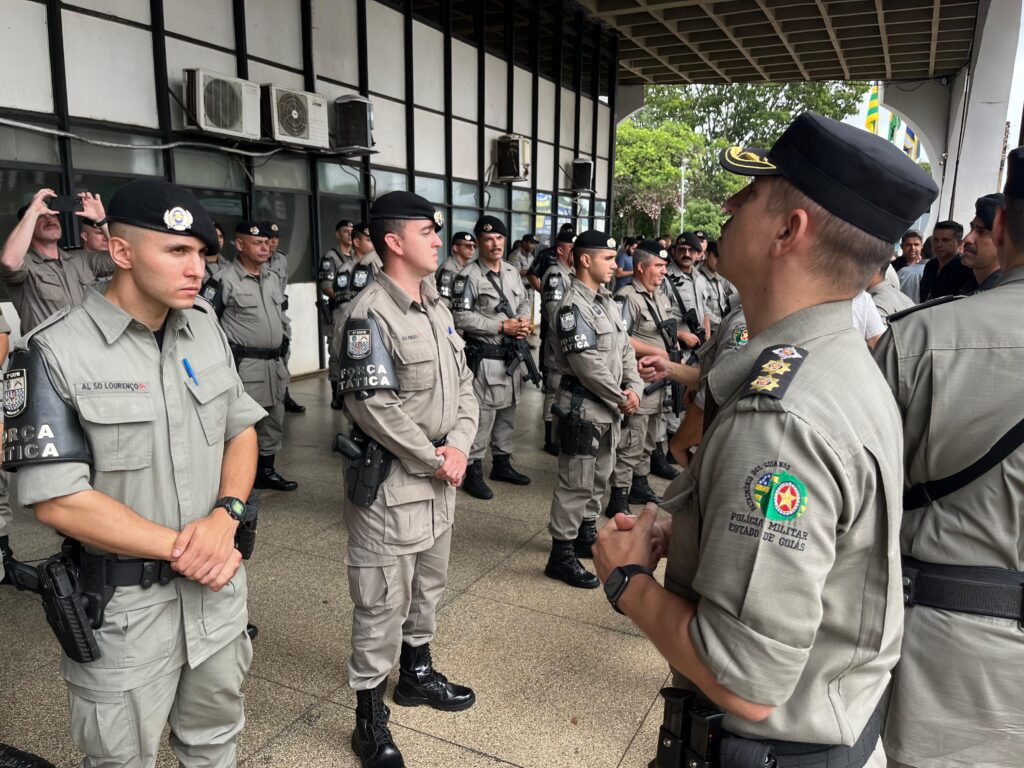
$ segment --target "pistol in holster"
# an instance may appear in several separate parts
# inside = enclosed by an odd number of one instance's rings
[[[256,541],[256,532],[258,520],[258,515],[250,515],[245,521],[241,522],[236,530],[235,539],[235,547],[239,552],[243,560],[249,560],[253,553]]]
[[[357,427],[353,427],[351,436],[337,434],[332,449],[349,459],[349,465],[346,471],[346,495],[350,502],[360,507],[369,507],[375,501],[379,488],[389,474],[394,456],[376,441],[369,437]]]
[[[556,403],[552,407],[552,413],[558,420],[557,427],[561,454],[568,456],[596,456],[598,432],[595,424],[582,418],[580,406],[581,397],[573,393],[569,413]]]

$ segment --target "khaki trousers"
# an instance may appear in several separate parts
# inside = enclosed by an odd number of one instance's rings
[[[647,476],[650,472],[650,455],[656,446],[659,422],[663,419],[663,413],[659,412],[645,415],[635,413],[630,416],[626,428],[622,429],[616,452],[612,483],[614,487],[630,487],[634,476]]]
[[[358,691],[374,688],[390,674],[399,656],[402,642],[416,648],[431,641],[436,628],[436,607],[446,585],[452,531],[450,527],[429,549],[407,555],[385,555],[349,549],[348,579],[350,594],[353,601],[352,653],[347,666],[349,686]],[[359,566],[351,563],[364,557],[375,562]]]
[[[258,451],[261,456],[274,455],[280,451],[283,442],[284,426],[284,403],[276,401],[272,407],[264,407],[268,414],[255,425],[258,441]]]
[[[552,499],[548,529],[553,539],[569,540],[576,539],[582,520],[596,520],[602,509],[602,503],[615,460],[615,447],[618,437],[619,427],[617,423],[595,425],[599,432],[597,443],[597,456],[570,456],[560,453],[558,459],[559,473],[557,486]]]
[[[513,440],[515,429],[516,402],[509,406],[502,409],[480,408],[478,429],[469,456],[470,461],[476,461],[484,458],[489,444],[493,455],[513,454]]]

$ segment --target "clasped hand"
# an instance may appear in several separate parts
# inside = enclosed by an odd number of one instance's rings
[[[171,567],[182,576],[210,587],[215,592],[220,590],[232,579],[241,563],[241,555],[235,547],[235,535],[238,524],[223,508],[217,507],[205,518],[187,524],[178,535],[172,548]]]

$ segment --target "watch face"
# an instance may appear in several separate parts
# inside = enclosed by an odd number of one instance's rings
[[[608,599],[612,601],[616,600],[624,587],[627,577],[620,568],[616,568],[612,572],[605,583],[604,590]]]
[[[219,502],[226,509],[231,516],[237,520],[242,520],[246,514],[246,504],[239,499],[235,498],[226,497]]]

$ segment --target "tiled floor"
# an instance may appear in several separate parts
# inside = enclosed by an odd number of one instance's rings
[[[541,394],[530,387],[518,417],[516,465],[534,478],[528,489],[494,482],[495,499],[482,503],[460,492],[448,588],[442,602],[433,649],[437,667],[455,681],[473,686],[478,704],[463,713],[443,713],[425,708],[392,707],[393,732],[410,768],[469,768],[512,765],[527,768],[645,768],[653,755],[660,714],[658,691],[668,678],[667,665],[627,620],[610,610],[601,590],[576,590],[542,576],[550,540],[546,531],[550,498],[556,479],[556,461],[541,451]],[[341,418],[327,407],[328,387],[323,375],[293,383],[292,394],[307,406],[307,414],[287,417],[287,445],[277,461],[282,474],[301,483],[296,493],[265,495],[257,552],[249,567],[251,617],[261,627],[247,689],[247,724],[239,745],[240,764],[254,768],[358,766],[349,746],[356,698],[345,683],[351,608],[342,562],[346,536],[340,513],[340,459],[326,450]],[[0,740],[42,754],[61,767],[76,765],[79,757],[69,738],[65,689],[57,671],[58,649],[35,597],[0,587]],[[57,537],[24,512],[18,512],[12,541],[19,558],[39,558],[56,552]],[[165,748],[160,765],[175,766],[173,754]]]

